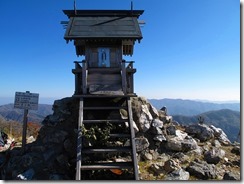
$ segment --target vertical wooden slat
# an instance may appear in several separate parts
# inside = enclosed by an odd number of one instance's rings
[[[82,62],[82,90],[83,94],[87,94],[87,67],[86,62],[84,59]]]
[[[130,92],[133,93],[134,93],[134,75],[132,72],[130,75]],[[133,62],[130,62],[131,68],[132,70],[133,68]]]
[[[76,170],[76,180],[80,180],[81,178],[81,163],[82,159],[81,157],[82,141],[82,132],[83,116],[83,98],[80,98],[79,108],[79,112],[78,127],[77,144],[77,153]]]
[[[126,75],[125,60],[122,60],[122,69],[121,73],[122,77],[122,89],[125,95],[127,94],[127,90]]]
[[[132,109],[130,97],[127,97],[127,101],[128,113],[129,124],[131,133],[131,138],[132,154],[132,158],[134,166],[134,174],[135,180],[139,180],[138,167],[138,163],[136,153],[137,155],[136,151],[135,138],[135,134],[133,124],[133,120]]]
[[[80,92],[80,83],[81,85],[80,77],[81,77],[79,73],[75,73],[75,94],[79,94]],[[82,67],[80,66],[78,61],[73,62],[75,63],[75,69],[78,69]]]

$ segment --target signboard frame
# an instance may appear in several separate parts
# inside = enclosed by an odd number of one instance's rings
[[[38,108],[39,94],[37,93],[31,93],[28,91],[24,92],[16,92],[15,95],[14,108],[24,109],[23,127],[22,136],[22,151],[24,154],[25,150],[26,140],[26,136],[28,116],[28,110],[37,110]]]
[[[28,92],[16,92],[15,95],[14,108],[24,109],[33,110],[37,110],[38,108],[39,94],[37,93],[31,93],[27,91]]]

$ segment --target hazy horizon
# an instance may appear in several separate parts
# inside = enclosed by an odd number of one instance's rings
[[[180,99],[181,100],[187,100],[203,102],[210,103],[240,103],[240,100],[225,100],[221,101],[217,100],[199,99],[193,99],[177,98],[166,98],[168,97],[158,99],[156,98],[149,98],[145,97],[146,99],[151,100],[153,99],[154,100],[171,99],[176,100]],[[52,105],[55,100],[57,100],[68,97],[71,97],[72,95],[71,96],[61,97],[60,98],[56,97],[40,97],[39,100],[39,104],[43,104]],[[0,97],[0,105],[13,104],[14,102],[14,97]]]

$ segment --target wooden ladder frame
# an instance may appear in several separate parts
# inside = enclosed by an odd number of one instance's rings
[[[138,163],[136,153],[135,134],[133,124],[133,117],[132,110],[131,101],[130,97],[120,97],[122,98],[126,98],[126,103],[128,115],[128,121],[130,130],[130,134],[131,152],[132,156],[131,157],[133,164],[134,178],[135,180],[139,180],[138,167]],[[79,113],[78,126],[77,145],[77,151],[76,170],[76,180],[81,180],[82,160],[82,129],[84,118],[83,120],[84,102],[84,97],[82,97],[80,98],[79,107]],[[112,97],[114,96],[110,96],[108,97]]]

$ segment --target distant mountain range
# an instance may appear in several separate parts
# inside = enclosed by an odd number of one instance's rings
[[[160,109],[164,106],[167,106],[168,114],[173,116],[173,119],[177,121],[181,124],[190,124],[198,122],[198,117],[200,116],[204,117],[206,124],[211,124],[217,127],[222,129],[227,135],[231,141],[234,141],[236,138],[240,129],[240,103],[225,103],[221,104],[206,102],[200,102],[191,100],[171,99],[162,99],[160,100],[150,99],[148,100],[155,108]],[[23,122],[23,118],[24,110],[20,109],[15,109],[13,104],[9,104],[5,105],[0,105],[0,118],[3,118],[7,120],[12,120],[20,122]],[[37,112],[30,110],[28,114],[28,121],[30,122],[41,123],[46,116],[53,113],[52,109],[52,105],[43,104],[39,104]]]
[[[204,118],[204,123],[209,125],[213,125],[218,128],[220,128],[226,133],[228,137],[232,142],[236,140],[239,132],[240,130],[240,112],[231,110],[229,109],[223,109],[221,110],[211,111],[199,114],[199,115],[192,116],[174,115],[173,116],[173,120],[174,120],[183,125],[187,125],[191,124],[198,123],[198,119],[200,116]]]
[[[22,109],[16,109],[13,104],[7,104],[5,105],[1,105],[0,108],[0,117],[2,117],[7,120],[12,120],[20,122],[23,122],[24,110]],[[38,110],[37,111],[31,110],[29,111],[28,116],[28,121],[30,122],[41,123],[42,120],[48,115],[53,113],[52,109],[52,105],[43,104],[39,104],[38,106]]]
[[[219,103],[203,102],[191,100],[173,99],[148,99],[148,100],[155,108],[159,110],[160,109],[164,106],[166,106],[169,115],[177,115],[192,116],[209,111],[225,109],[229,109],[235,111],[239,111],[240,113],[240,103]]]

